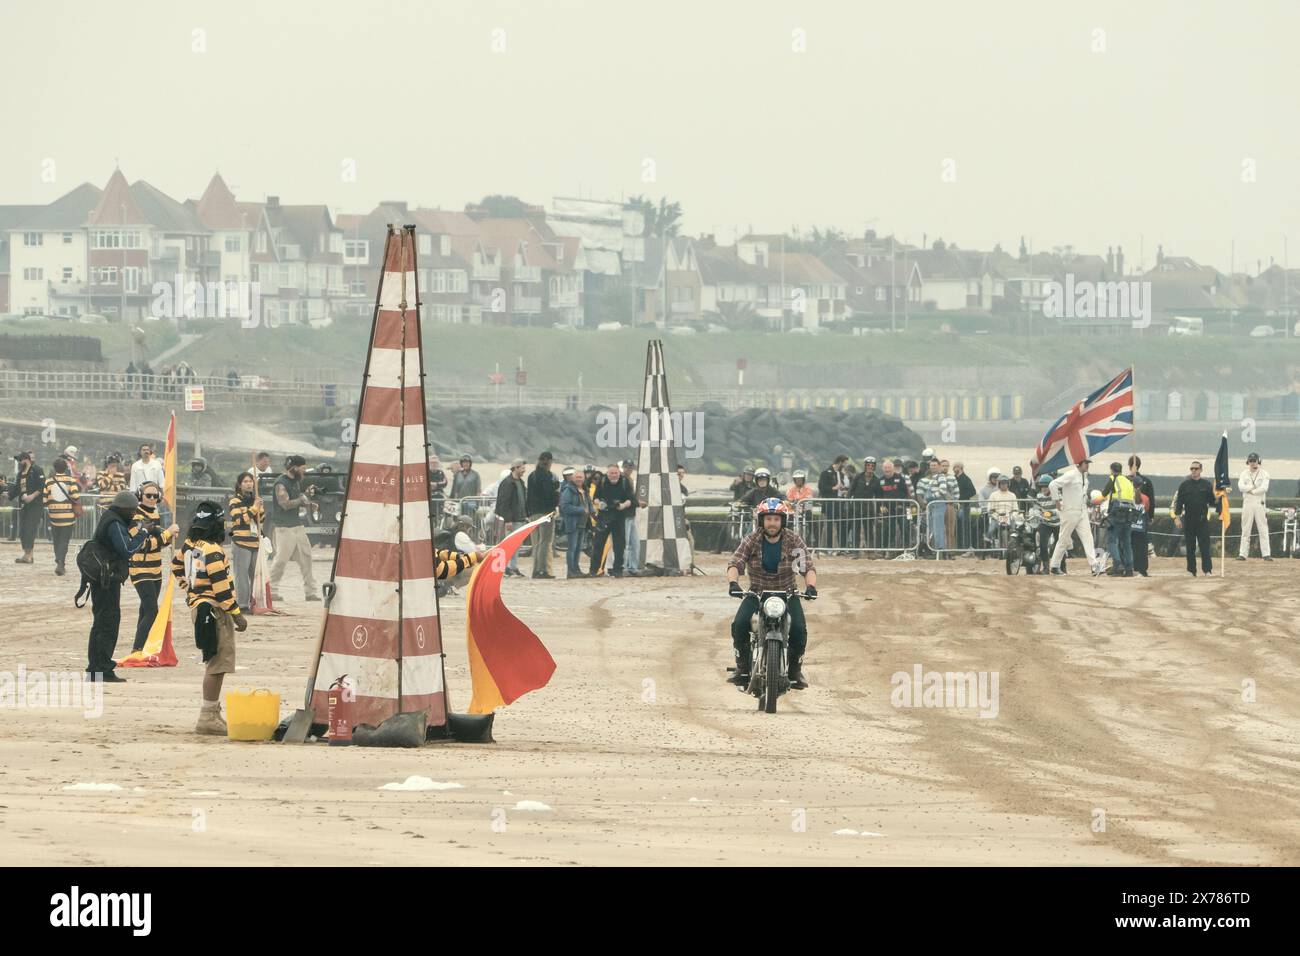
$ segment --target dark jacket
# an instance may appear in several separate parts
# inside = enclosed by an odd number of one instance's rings
[[[527,494],[524,481],[511,475],[507,475],[498,485],[495,509],[495,513],[505,521],[514,523],[527,521],[526,504]]]
[[[1135,473],[1129,477],[1138,492],[1145,495],[1148,499],[1147,510],[1147,518],[1153,520],[1156,506],[1155,504],[1154,487],[1150,479],[1139,473]]]
[[[16,500],[20,497],[35,492],[43,492],[45,485],[45,476],[41,468],[33,463],[24,475],[19,477],[9,485],[8,495],[11,500]],[[44,507],[42,494],[38,494],[36,498],[26,504],[20,503],[18,507],[39,509]]]
[[[1171,513],[1176,516],[1182,516],[1188,524],[1198,524],[1207,520],[1207,510],[1216,507],[1213,485],[1208,478],[1188,478],[1181,483],[1171,506]]]
[[[884,499],[906,500],[912,496],[910,486],[905,477],[900,475],[896,472],[893,476],[888,477],[881,475],[877,482],[878,492],[876,497]]]
[[[775,488],[770,481],[768,485],[761,488],[755,486],[741,499],[745,505],[751,508],[756,508],[761,501],[774,497],[780,500],[785,500],[786,496],[781,490]]]
[[[861,499],[871,499],[879,497],[880,481],[879,475],[875,474],[869,477],[865,473],[855,476],[850,487],[849,497]]]
[[[962,474],[957,476],[958,490],[958,495],[959,499],[964,501],[974,499],[978,493],[973,481],[964,470]]]
[[[552,513],[559,505],[560,481],[553,472],[536,467],[527,479],[526,498],[527,511],[529,515],[539,515]]]
[[[838,471],[831,466],[821,472],[818,481],[818,496],[824,498],[829,498],[838,497],[839,477]]]
[[[481,480],[476,470],[472,469],[467,473],[461,470],[454,471],[451,481],[451,488],[450,497],[456,499],[481,495]]]
[[[598,509],[598,520],[609,522],[615,519],[621,520],[632,513],[631,506],[619,510],[618,505],[624,501],[632,502],[634,500],[630,483],[625,476],[621,476],[615,481],[611,482],[607,476],[601,476],[596,489],[593,503]]]

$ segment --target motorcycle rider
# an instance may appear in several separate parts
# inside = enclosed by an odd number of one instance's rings
[[[807,596],[816,597],[816,573],[811,552],[801,537],[788,527],[789,506],[777,498],[768,498],[759,504],[756,510],[757,529],[742,540],[728,564],[727,573],[729,595],[742,595],[738,577],[743,570],[749,577],[750,593],[744,596],[730,627],[737,664],[731,682],[743,687],[749,683],[752,663],[750,645],[751,618],[759,609],[759,593],[766,591],[790,591],[796,587],[796,572],[804,575]],[[797,593],[786,601],[790,624],[788,655],[788,678],[793,689],[805,689],[808,685],[800,668],[807,643],[807,627],[800,599]]]
[[[1050,559],[1051,574],[1064,574],[1062,562],[1066,552],[1073,546],[1072,536],[1077,536],[1094,575],[1099,573],[1091,527],[1088,518],[1088,500],[1087,473],[1091,459],[1085,458],[1072,467],[1065,468],[1049,485],[1050,492],[1061,514],[1061,522],[1058,539]]]
[[[754,477],[755,473],[753,468],[745,467],[740,476],[731,483],[732,501],[741,501],[755,486]]]
[[[997,547],[1000,539],[1000,532],[1003,527],[1009,524],[1012,513],[1018,509],[1018,499],[1015,493],[1010,490],[1010,476],[1003,474],[996,475],[997,489],[990,494],[987,503],[988,515],[987,538]]]
[[[1049,488],[1052,476],[1044,474],[1038,477],[1035,504],[1040,516],[1040,522],[1037,530],[1038,546],[1040,561],[1039,574],[1047,574],[1049,570],[1050,557],[1060,531],[1060,515]],[[1062,558],[1062,569],[1065,569],[1065,559]]]
[[[1268,474],[1261,466],[1260,456],[1252,451],[1247,457],[1247,468],[1239,474],[1238,487],[1243,499],[1238,560],[1246,560],[1249,553],[1252,528],[1257,529],[1261,555],[1264,561],[1272,561],[1265,499],[1270,479]]]
[[[770,470],[765,467],[760,467],[753,472],[754,486],[740,500],[746,507],[751,509],[756,508],[758,504],[768,498],[775,497],[781,500],[785,500],[785,494],[773,486]]]

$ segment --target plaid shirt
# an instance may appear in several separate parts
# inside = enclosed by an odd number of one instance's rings
[[[777,570],[774,574],[766,571],[763,566],[762,547],[763,535],[761,531],[752,532],[743,539],[727,565],[749,575],[751,589],[758,591],[771,590],[788,590],[796,587],[795,566],[799,564],[799,574],[815,570],[812,554],[800,535],[786,528],[781,535],[781,555]]]

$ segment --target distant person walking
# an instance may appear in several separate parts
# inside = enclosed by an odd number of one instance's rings
[[[312,569],[311,546],[300,510],[309,507],[312,501],[312,489],[303,485],[307,462],[301,455],[291,455],[286,461],[285,470],[275,483],[273,505],[274,562],[270,582],[272,601],[281,601],[278,586],[291,562],[297,563],[303,581],[305,600],[312,602],[321,600]]]
[[[82,512],[79,489],[69,472],[69,464],[65,458],[59,457],[52,464],[53,474],[45,481],[43,499],[50,527],[55,563],[55,575],[61,576],[65,575],[65,563],[69,545],[74,529],[76,520]]]

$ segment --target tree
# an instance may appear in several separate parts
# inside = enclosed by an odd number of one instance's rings
[[[679,202],[669,202],[666,197],[660,197],[657,207],[648,197],[639,195],[629,199],[629,204],[642,212],[644,219],[643,237],[651,238],[676,237],[680,233],[682,209]]]
[[[518,197],[513,195],[494,194],[484,197],[478,205],[489,216],[493,218],[520,218],[526,216],[530,206]]]

